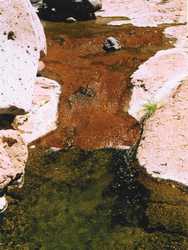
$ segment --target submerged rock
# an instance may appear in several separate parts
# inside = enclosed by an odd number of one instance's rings
[[[108,52],[111,52],[116,51],[121,49],[121,46],[119,41],[114,37],[108,37],[104,42],[103,49]]]
[[[67,17],[65,21],[69,23],[74,23],[78,21],[73,17],[68,17],[68,19]]]

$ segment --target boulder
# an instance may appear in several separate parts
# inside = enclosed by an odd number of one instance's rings
[[[56,125],[58,114],[58,107],[59,99],[61,91],[60,85],[55,81],[42,77],[38,77],[35,83],[33,97],[31,112],[28,113],[28,114],[16,116],[14,121],[12,125],[15,129],[19,130],[22,135],[22,137],[27,144],[32,142],[42,136],[57,128],[57,123]]]
[[[10,113],[15,115],[24,113],[30,110],[32,103],[32,96],[33,88],[36,78],[39,58],[40,58],[40,51],[46,51],[46,42],[42,26],[29,0],[16,0],[12,1],[0,1],[0,25],[1,29],[0,34],[0,72],[1,76],[0,81],[0,114],[5,114]]]
[[[65,20],[70,17],[72,17],[79,20],[84,20],[91,19],[95,18],[95,17],[94,13],[98,10],[102,8],[102,1],[100,0],[61,0],[63,1],[57,0],[43,0],[43,7],[39,9],[41,10],[39,12],[41,17],[45,19],[56,20]]]
[[[43,0],[30,0],[32,4],[36,10],[37,11],[39,11],[37,10],[41,8],[43,4]]]

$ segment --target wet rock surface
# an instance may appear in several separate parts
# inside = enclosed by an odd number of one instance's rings
[[[59,117],[57,130],[39,141],[42,145],[61,147],[66,145],[78,146],[82,148],[125,147],[131,145],[137,140],[139,132],[139,124],[132,117],[128,115],[127,110],[131,92],[130,77],[137,67],[151,56],[162,46],[169,46],[167,40],[165,40],[160,28],[153,30],[149,28],[142,29],[130,26],[118,27],[119,28],[106,26],[106,23],[102,24],[92,21],[76,24],[46,23],[46,30],[48,42],[48,56],[45,60],[46,67],[43,73],[44,76],[57,80],[63,87],[59,108]],[[107,53],[103,50],[101,45],[106,38],[113,35],[120,41],[123,48],[115,53]],[[100,22],[106,22],[104,19]]]

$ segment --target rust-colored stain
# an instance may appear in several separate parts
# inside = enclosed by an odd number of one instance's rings
[[[56,33],[55,35],[47,30],[48,52],[48,56],[44,59],[46,66],[43,75],[56,80],[62,85],[62,93],[59,108],[59,114],[58,129],[37,141],[42,144],[50,146],[65,147],[77,146],[86,149],[100,148],[109,146],[113,147],[131,145],[137,140],[139,133],[139,124],[129,115],[125,111],[130,99],[131,90],[130,77],[140,64],[144,62],[158,50],[167,43],[164,39],[161,28],[138,28],[130,26],[128,27],[119,29],[115,28],[101,32],[94,32],[87,36],[82,35],[76,36],[69,35],[67,31],[64,34],[63,29]],[[103,51],[103,42],[107,36],[114,36],[121,42],[122,50],[116,52],[110,53]]]

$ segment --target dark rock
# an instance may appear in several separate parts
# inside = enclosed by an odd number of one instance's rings
[[[111,52],[116,51],[121,49],[121,47],[120,43],[116,38],[112,37],[108,37],[104,42],[103,49],[108,52]]]
[[[79,102],[83,102],[92,100],[96,95],[96,94],[95,90],[87,86],[88,87],[81,87],[71,95],[69,99],[69,103],[71,106],[75,103],[79,101]]]
[[[43,0],[30,0],[32,4],[36,9],[37,10],[41,8],[43,4]]]
[[[65,0],[59,1],[61,0],[43,0],[42,6],[40,6],[39,11],[39,15],[44,19],[58,21],[65,20],[70,17],[72,17],[79,20],[86,20],[95,18],[95,11],[101,9],[102,5],[101,0]],[[32,0],[32,2],[39,2],[39,0]],[[38,3],[32,3],[36,5],[40,4]]]

